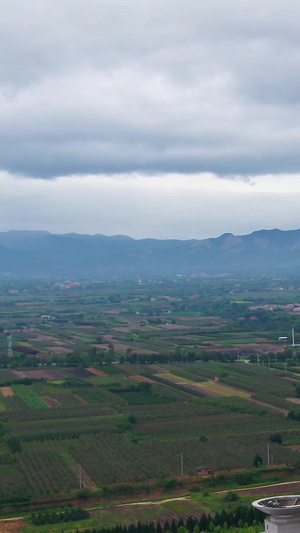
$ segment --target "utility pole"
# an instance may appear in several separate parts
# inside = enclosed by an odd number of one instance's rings
[[[183,476],[183,453],[181,453],[181,476]]]
[[[82,486],[82,477],[81,468],[80,464],[75,465],[77,466],[79,475],[79,487],[81,490]]]
[[[270,464],[270,446],[268,442],[267,447],[267,463],[269,467]]]
[[[8,351],[7,353],[8,357],[12,357],[13,353],[12,352],[12,335],[10,334],[9,333],[7,337],[8,345]]]

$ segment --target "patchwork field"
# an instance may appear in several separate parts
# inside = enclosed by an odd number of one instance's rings
[[[187,389],[187,390],[191,390],[211,396],[239,397],[242,398],[249,398],[252,396],[250,394],[237,388],[235,388],[223,385],[218,382],[214,381],[204,381],[200,383],[200,384],[191,380],[181,377],[166,372],[162,374],[157,374],[157,377],[163,380],[183,387]]]
[[[0,287],[0,457],[0,503],[26,499],[50,499],[80,488],[80,473],[88,486],[101,489],[119,484],[134,484],[179,477],[182,472],[193,477],[203,465],[214,471],[251,468],[257,453],[266,465],[268,444],[272,464],[295,464],[299,461],[300,427],[297,399],[300,393],[299,352],[277,339],[293,327],[300,329],[300,317],[288,310],[249,309],[254,302],[263,305],[270,299],[280,305],[300,299],[298,283],[282,282],[283,290],[277,291],[275,281],[260,280],[260,292],[252,280],[180,279],[170,281],[134,283],[127,280],[96,283],[87,281],[70,290],[56,280],[25,281],[8,281]],[[12,356],[8,355],[8,334],[12,335]],[[269,440],[279,433],[282,443]]]
[[[46,379],[32,373],[29,382],[3,387],[2,399],[5,409],[0,412],[0,421],[5,429],[5,436],[1,450],[0,460],[14,465],[3,480],[2,499],[9,498],[18,475],[20,490],[32,498],[50,498],[63,491],[78,489],[78,464],[90,481],[89,486],[101,487],[122,483],[140,483],[148,480],[180,475],[182,452],[184,459],[184,474],[195,475],[199,466],[208,465],[214,470],[251,467],[255,454],[260,453],[266,462],[266,446],[272,433],[280,431],[284,442],[293,442],[294,448],[271,443],[272,463],[294,463],[299,459],[295,446],[300,443],[300,422],[291,420],[281,414],[252,402],[251,395],[255,399],[260,382],[272,377],[273,396],[290,395],[294,381],[286,380],[282,373],[268,368],[251,367],[256,379],[248,375],[248,364],[189,363],[147,368],[140,374],[133,373],[133,365],[107,365],[105,374],[101,370],[66,368],[62,369],[65,378],[61,380]],[[243,389],[245,384],[252,384],[252,392]],[[219,381],[211,381],[207,375],[218,376]],[[232,385],[223,384],[223,380],[231,381]],[[7,369],[7,381],[12,373]],[[186,376],[194,376],[194,381]],[[6,374],[2,371],[3,381]]]

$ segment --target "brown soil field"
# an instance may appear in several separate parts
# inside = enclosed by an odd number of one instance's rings
[[[54,346],[50,347],[46,347],[45,349],[56,354],[68,354],[73,352],[73,350],[68,348],[65,348],[61,346]]]
[[[94,344],[93,346],[99,349],[108,349],[108,345],[104,343],[102,344]]]
[[[42,378],[51,380],[64,379],[64,376],[58,371],[50,369],[42,369],[44,370],[22,371],[13,371],[13,373],[17,378],[21,379],[25,378],[38,379],[42,379]]]
[[[276,353],[280,353],[283,351],[281,347],[277,345],[268,343],[255,344],[255,343],[242,344],[238,344],[238,343],[233,346],[223,346],[219,343],[212,343],[211,341],[209,346],[205,345],[197,345],[197,347],[208,352],[221,352],[225,351],[228,353],[232,353],[234,354],[238,352],[242,354],[250,354],[257,353],[258,349],[261,352],[266,353],[271,352]]]
[[[215,317],[180,317],[180,322],[184,321],[197,322],[200,324],[215,326],[227,325],[228,321],[224,319],[219,319]]]
[[[93,374],[97,376],[107,376],[107,374],[94,368],[87,368],[87,370],[88,370]]]
[[[169,330],[188,330],[193,329],[191,328],[193,327],[180,324],[174,324],[169,323],[160,325]]]
[[[130,346],[126,344],[116,341],[113,342],[113,343],[116,350],[122,351],[125,352],[129,347],[130,349]]]
[[[19,379],[23,379],[27,377],[26,372],[21,371],[17,371],[13,370],[12,373]]]
[[[146,377],[138,375],[132,375],[127,377],[129,377],[129,379],[139,382],[143,382],[154,383],[154,381]]]
[[[157,372],[163,373],[168,371],[166,369],[156,365],[149,365],[149,368]]]
[[[247,344],[236,344],[235,347],[241,351],[246,350],[252,350],[253,352],[257,352],[259,345],[259,351],[262,351],[266,353],[271,352],[276,353],[280,353],[284,350],[282,350],[282,346],[278,346],[277,344],[273,344],[266,342],[265,344],[262,340],[262,343],[258,345],[258,344],[251,343]]]
[[[89,404],[88,403],[85,399],[80,396],[76,394],[74,394],[74,397],[78,399],[81,403],[85,404]]]
[[[102,338],[106,340],[106,341],[110,341],[114,342],[112,341],[116,340],[114,336],[115,335],[108,334],[104,334],[106,335],[102,335]]]
[[[14,394],[14,392],[10,386],[5,386],[7,387],[0,387],[0,390],[3,396],[6,397],[13,396]]]
[[[60,403],[56,400],[54,398],[48,397],[42,397],[42,399],[48,406],[52,408],[59,407],[60,405]]]
[[[29,338],[25,339],[29,342],[42,341],[59,341],[59,339],[55,337],[48,335],[46,335],[40,334],[33,338]]]
[[[24,528],[25,528],[26,524],[25,520],[22,518],[16,518],[14,519],[1,519],[0,522],[0,532],[3,533],[21,533]]]
[[[132,350],[135,352],[133,353],[148,355],[154,354],[157,353],[151,350],[138,349],[136,350]]]

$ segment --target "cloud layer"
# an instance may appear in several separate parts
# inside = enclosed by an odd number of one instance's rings
[[[185,0],[45,0],[38,2],[27,0],[0,0],[1,13],[0,28],[0,169],[11,173],[38,178],[52,178],[77,174],[118,174],[140,172],[147,174],[212,172],[221,176],[290,173],[300,171],[300,109],[299,103],[300,41],[300,5],[297,1],[259,0]]]
[[[211,174],[187,175],[183,178],[180,174],[159,175],[153,176],[149,179],[142,175],[92,175],[83,177],[75,176],[60,178],[56,180],[22,179],[0,172],[1,207],[0,212],[0,227],[3,232],[13,229],[47,230],[54,233],[64,233],[73,232],[93,234],[100,233],[108,235],[123,234],[138,238],[152,237],[157,238],[197,238],[216,237],[225,232],[246,234],[258,229],[271,229],[277,227],[284,229],[300,228],[299,198],[300,194],[300,176],[280,175],[276,177],[276,189],[273,176],[259,176],[246,180],[221,179]]]

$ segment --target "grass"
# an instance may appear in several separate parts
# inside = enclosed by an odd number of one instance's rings
[[[224,386],[219,383],[215,382],[204,382],[206,383],[201,383],[201,389],[207,390],[207,391],[215,393],[221,396],[228,397],[230,397],[251,398],[251,394],[241,390],[234,389],[228,386]]]
[[[166,378],[171,378],[179,382],[184,386],[184,384],[191,384],[195,386],[199,387],[200,390],[204,390],[220,395],[218,396],[230,397],[251,398],[251,394],[242,390],[234,389],[229,386],[225,386],[219,383],[215,382],[202,382],[200,383],[174,374],[167,372],[169,373],[157,374],[157,376],[163,379]]]
[[[80,529],[92,527],[98,525],[98,520],[94,518],[89,518],[89,519],[73,522],[65,522],[67,523],[61,522],[56,524],[38,525],[29,525],[25,527],[22,531],[22,533],[57,533],[55,532],[61,533],[62,531],[67,532],[75,531]]]
[[[44,409],[44,408],[48,409],[48,405],[36,394],[33,388],[34,387],[23,385],[16,385],[12,386],[12,388],[16,395],[17,395],[32,409],[40,409],[40,408]]]
[[[157,374],[158,377],[163,378],[171,378],[175,380],[184,383],[194,384],[198,384],[195,381],[179,376],[169,372],[166,372],[162,374]]]
[[[0,411],[5,411],[7,408],[4,401],[3,402],[2,398],[0,398]]]

